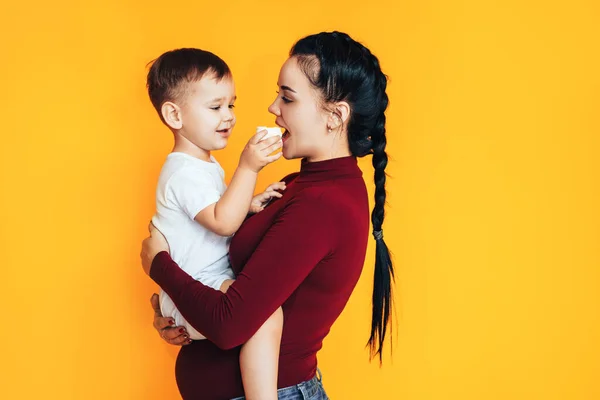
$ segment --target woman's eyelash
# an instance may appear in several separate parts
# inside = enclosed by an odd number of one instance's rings
[[[284,103],[288,103],[292,102],[292,100],[287,98],[286,97],[282,95],[281,97],[284,102]],[[275,92],[279,95],[281,93],[278,91]]]

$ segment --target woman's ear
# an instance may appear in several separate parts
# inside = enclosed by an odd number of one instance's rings
[[[334,108],[329,117],[328,122],[328,128],[333,129],[337,129],[344,125],[347,121],[350,115],[350,105],[346,102],[342,101],[335,104]]]

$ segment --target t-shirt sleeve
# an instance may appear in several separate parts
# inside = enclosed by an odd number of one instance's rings
[[[208,173],[200,170],[189,168],[183,168],[175,173],[169,180],[167,187],[167,199],[172,202],[186,213],[190,219],[194,219],[198,213],[208,206],[215,203],[220,199],[221,195],[215,183],[215,178]]]

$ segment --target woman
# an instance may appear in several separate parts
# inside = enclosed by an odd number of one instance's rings
[[[176,374],[179,389],[184,398],[229,399],[244,396],[238,363],[239,349],[278,307],[282,307],[285,321],[281,345],[279,367],[279,398],[292,399],[327,399],[317,373],[316,354],[334,322],[344,308],[359,277],[364,263],[369,229],[367,191],[355,158],[372,154],[375,171],[375,204],[371,216],[377,253],[373,297],[373,317],[369,342],[372,356],[381,355],[391,306],[391,282],[393,271],[388,251],[383,239],[382,225],[384,217],[386,152],[385,112],[388,102],[386,91],[387,80],[380,68],[378,60],[368,49],[343,33],[333,32],[308,36],[295,44],[280,71],[278,96],[269,109],[284,130],[282,155],[287,159],[302,158],[301,171],[285,178],[286,188],[282,198],[276,199],[261,212],[247,219],[231,241],[230,259],[237,278],[225,294],[204,286],[182,271],[170,258],[166,241],[156,229],[143,243],[142,260],[146,273],[167,292],[186,319],[209,339],[195,342],[182,348],[177,359]],[[186,343],[185,333],[170,327],[157,314],[154,325],[171,344]]]

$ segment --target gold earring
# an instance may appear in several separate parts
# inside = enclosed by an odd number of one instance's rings
[[[328,127],[328,132],[331,133],[332,131],[332,129],[328,124],[327,129]],[[334,112],[332,110],[331,114],[332,118],[334,116]]]

